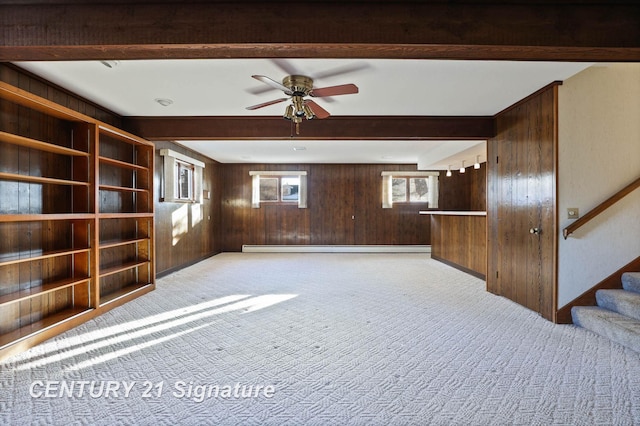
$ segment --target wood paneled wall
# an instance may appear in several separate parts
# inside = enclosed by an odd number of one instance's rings
[[[481,168],[477,170],[472,167],[467,167],[464,174],[459,173],[458,170],[452,170],[452,176],[446,177],[445,172],[440,173],[440,210],[455,210],[464,211],[468,210],[477,211],[486,211],[486,163],[481,163]]]
[[[167,142],[156,142],[155,176],[154,181],[156,228],[156,270],[158,275],[162,275],[189,265],[220,252],[220,181],[218,174],[220,165],[212,160],[175,143]],[[160,199],[163,170],[163,161],[158,150],[167,148],[189,156],[205,163],[203,178],[203,190],[209,191],[210,199],[203,199],[203,204],[191,203],[161,202]]]
[[[486,278],[486,216],[431,215],[431,220],[432,258],[446,263],[484,279]]]
[[[304,165],[268,164],[220,164],[220,179],[222,184],[221,217],[222,251],[240,251],[243,244],[336,245],[377,245],[396,244],[400,245],[431,244],[429,217],[417,214],[426,208],[426,204],[396,204],[392,209],[382,209],[381,171],[416,171],[416,165],[340,164],[308,164]],[[259,209],[251,208],[251,183],[250,170],[304,170],[308,172],[308,208],[300,209],[296,206],[270,205],[263,203]],[[470,210],[472,205],[482,206],[484,189],[484,171],[467,170],[467,176],[459,179],[440,177],[441,208],[453,209],[458,205]],[[464,192],[458,189],[464,185]],[[472,172],[478,172],[474,178]]]
[[[487,253],[488,262],[487,281],[487,290],[510,299],[540,314],[547,319],[555,322],[557,275],[556,161],[557,148],[557,84],[555,83],[529,96],[496,117],[497,136],[488,141],[488,153],[489,165],[487,193],[487,228],[488,232]]]

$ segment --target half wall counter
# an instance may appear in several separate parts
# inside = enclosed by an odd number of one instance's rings
[[[444,263],[483,279],[486,279],[487,262],[486,253],[487,236],[486,231],[486,211],[420,211],[420,215],[429,215],[431,223],[431,257]]]

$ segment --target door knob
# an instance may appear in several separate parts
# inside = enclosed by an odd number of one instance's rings
[[[531,233],[529,234],[533,234],[540,235],[542,230],[538,228],[530,228],[529,232]]]

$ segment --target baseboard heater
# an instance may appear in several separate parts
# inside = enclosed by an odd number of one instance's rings
[[[431,245],[242,245],[242,252],[253,253],[431,253]]]

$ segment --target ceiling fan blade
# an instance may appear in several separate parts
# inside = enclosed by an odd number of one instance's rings
[[[285,59],[281,58],[274,58],[270,60],[274,64],[284,72],[288,75],[293,75],[300,74],[300,73],[290,62]]]
[[[291,92],[289,88],[288,88],[282,84],[268,77],[260,75],[252,75],[252,79],[253,78],[266,84],[272,87],[285,92],[285,94],[290,95],[294,93],[292,92]]]
[[[353,84],[346,84],[344,85],[332,86],[323,88],[313,89],[310,95],[314,97],[320,97],[333,96],[358,93],[358,87]]]
[[[247,107],[245,108],[248,110],[254,110],[285,101],[286,101],[290,98],[282,98],[274,100],[255,105]]]
[[[365,69],[370,67],[370,65],[361,61],[360,63],[356,63],[344,66],[338,67],[332,69],[317,73],[313,74],[314,79],[318,80],[319,79],[331,77],[344,74],[361,70]]]
[[[306,100],[305,103],[310,107],[314,114],[318,119],[322,119],[326,118],[330,116],[330,113],[318,105],[318,104],[311,100]]]

